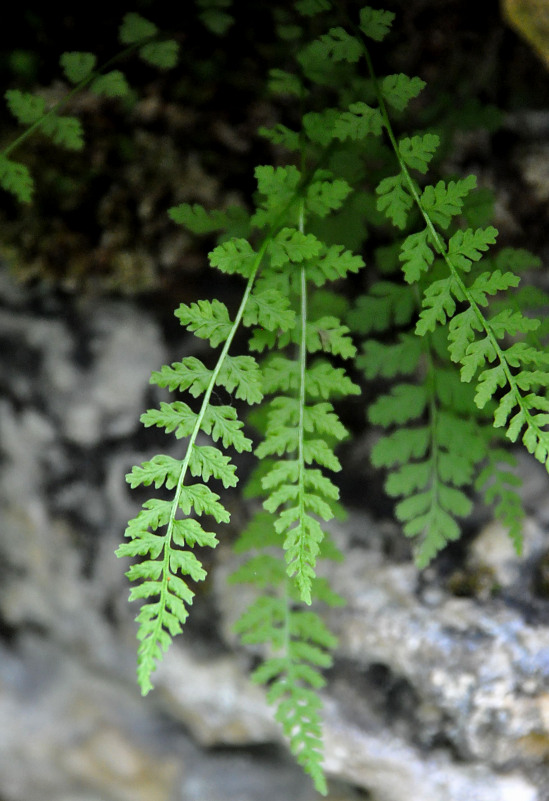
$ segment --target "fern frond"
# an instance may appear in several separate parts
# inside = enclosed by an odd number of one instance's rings
[[[296,319],[295,312],[291,309],[288,297],[274,289],[266,289],[262,291],[254,291],[250,296],[243,318],[244,325],[250,326],[257,325],[269,332],[286,332],[294,327]]]
[[[412,372],[422,357],[427,370],[421,384],[401,383],[394,385],[389,394],[382,395],[369,408],[369,421],[386,428],[399,427],[390,433],[382,436],[372,450],[372,464],[392,468],[384,485],[389,496],[402,498],[394,510],[406,535],[417,539],[416,563],[423,568],[450,541],[460,537],[460,527],[455,519],[469,515],[472,504],[462,488],[470,485],[477,475],[479,465],[485,459],[488,447],[479,421],[461,416],[460,393],[454,393],[452,383],[434,360],[434,343],[425,338],[418,353],[417,341],[409,336],[396,345],[387,345],[373,342],[367,343],[367,353],[372,355],[372,360],[362,362],[367,365],[368,377]],[[392,349],[402,355],[402,368],[395,360],[387,367],[383,355]],[[472,399],[470,394],[465,409],[469,409]]]
[[[318,239],[312,234],[305,234],[293,228],[283,227],[276,235],[269,244],[268,251],[272,266],[276,268],[282,267],[289,262],[296,263],[300,263],[306,260],[313,259],[319,255],[322,246]]]
[[[257,587],[262,593],[241,616],[234,627],[244,644],[263,645],[269,654],[251,676],[256,684],[267,684],[267,700],[276,707],[275,718],[281,723],[283,731],[298,762],[311,777],[318,792],[326,795],[327,787],[322,765],[323,760],[321,702],[317,692],[326,684],[320,670],[331,667],[332,661],[329,651],[337,641],[316,613],[295,608],[295,595],[291,585],[285,587],[280,570],[281,562],[272,554],[258,553],[235,571],[229,581],[250,583]],[[253,533],[243,532],[239,551],[258,547],[262,552],[268,545],[259,528],[255,529],[253,520],[251,526]],[[314,586],[324,603],[340,606],[342,599],[327,587],[325,582],[315,578]]]
[[[206,575],[199,560],[187,550],[196,544],[215,547],[217,539],[189,515],[210,515],[219,523],[227,523],[230,518],[218,495],[203,483],[185,484],[188,473],[206,482],[212,478],[221,481],[225,488],[235,486],[237,481],[234,465],[217,447],[196,445],[196,438],[201,430],[241,451],[250,449],[251,443],[241,432],[242,425],[231,407],[212,407],[210,400],[215,386],[224,386],[226,390],[251,403],[259,402],[262,397],[260,372],[252,356],[229,356],[229,348],[241,322],[261,259],[260,255],[255,258],[236,318],[229,324],[227,311],[220,302],[180,306],[176,314],[182,323],[205,337],[220,343],[218,324],[223,328],[224,344],[215,367],[210,370],[196,357],[187,357],[154,373],[150,381],[160,386],[188,392],[195,397],[203,396],[199,413],[194,413],[184,402],[162,403],[159,410],[151,410],[143,416],[143,424],[161,426],[182,436],[190,436],[185,457],[181,460],[168,456],[157,456],[132,470],[127,478],[132,486],[153,484],[175,490],[172,502],[153,500],[146,502],[138,516],[127,525],[126,536],[130,541],[121,545],[117,551],[118,557],[141,555],[143,562],[131,567],[128,575],[131,580],[145,580],[132,590],[131,599],[149,598],[138,615],[140,647],[138,654],[138,679],[144,695],[152,688],[150,676],[174,635],[180,633],[194,595],[184,577],[200,582]]]
[[[158,33],[156,26],[139,15],[130,13],[126,15],[119,29],[119,41],[129,46],[112,59],[102,68],[97,69],[95,54],[87,52],[64,52],[60,59],[60,65],[68,81],[76,86],[51,108],[47,109],[45,100],[41,96],[18,90],[9,90],[4,94],[9,109],[26,130],[4,149],[0,156],[0,186],[13,194],[20,202],[29,202],[34,188],[33,179],[25,166],[8,158],[12,152],[38,130],[55,144],[70,150],[82,150],[84,143],[83,129],[80,120],[72,116],[62,116],[58,113],[69,101],[74,94],[88,86],[96,93],[112,97],[126,96],[130,90],[125,77],[119,70],[104,71],[110,66],[136,48],[141,57],[161,69],[171,68],[177,62],[178,44],[174,40],[154,41]]]

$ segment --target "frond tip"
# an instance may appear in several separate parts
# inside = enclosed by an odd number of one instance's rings
[[[187,549],[195,545],[215,547],[217,540],[213,533],[205,531],[196,519],[177,519],[174,504],[154,498],[145,503],[141,512],[129,522],[125,535],[130,541],[121,544],[115,554],[120,557],[142,557],[142,561],[132,565],[126,574],[130,580],[139,582],[131,591],[129,600],[146,599],[136,619],[139,625],[138,634],[139,641],[137,675],[143,696],[152,689],[151,675],[176,634],[180,633],[188,615],[187,607],[191,605],[194,594],[183,577],[188,577],[195,582],[204,580],[206,573],[197,557]],[[219,519],[228,520],[228,515],[218,502],[218,496],[211,492],[211,497],[203,499],[203,505],[194,504],[198,514],[204,511],[213,514]],[[187,495],[182,497],[180,508],[188,510],[191,504],[192,487],[186,487]],[[137,483],[139,476],[135,476],[135,470],[128,476]],[[147,475],[141,483],[150,482]]]
[[[296,759],[313,781],[317,792],[327,795],[327,784],[323,769],[322,701],[317,692],[326,684],[320,671],[331,667],[332,659],[329,651],[338,643],[316,612],[294,609],[295,600],[290,588],[289,593],[275,596],[261,595],[236,622],[235,629],[245,643],[269,643],[275,653],[264,661],[252,674],[253,683],[267,685],[267,700],[276,707],[275,718],[280,724]],[[255,576],[251,576],[248,570],[242,575],[242,568],[236,573],[233,580],[242,581],[247,574],[250,581],[264,587],[263,578],[257,574],[273,573],[270,566],[280,564],[275,556],[266,556],[267,561],[253,560]],[[334,594],[324,597],[330,603],[340,604],[343,600]],[[273,577],[278,578],[275,570]]]

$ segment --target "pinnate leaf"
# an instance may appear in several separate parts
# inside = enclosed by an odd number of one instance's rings
[[[6,91],[4,96],[10,111],[22,125],[32,125],[44,116],[46,109],[46,105],[45,101],[42,97],[15,89]]]
[[[112,98],[115,97],[123,97],[129,95],[130,88],[124,74],[119,70],[112,70],[94,79],[90,86],[91,90],[97,94]]]
[[[316,361],[306,372],[306,391],[309,397],[326,399],[344,395],[360,394],[361,391],[359,386],[353,383],[342,368],[335,368],[329,362],[323,361]]]
[[[209,384],[212,372],[201,361],[195,357],[186,357],[180,362],[174,362],[171,366],[163,365],[160,371],[156,371],[152,373],[150,381],[155,384],[161,387],[168,387],[171,391],[178,389],[181,391],[188,389],[193,397],[197,397],[205,391]]]
[[[166,433],[174,432],[177,439],[188,436],[192,433],[197,418],[197,414],[185,403],[180,401],[175,401],[171,403],[165,402],[161,402],[159,409],[150,409],[141,416],[140,420],[145,427],[157,426],[165,429]]]
[[[374,9],[368,6],[364,6],[360,11],[360,28],[366,36],[376,41],[382,41],[390,30],[395,14],[390,11]]]
[[[479,275],[475,280],[473,285],[469,289],[469,293],[478,305],[483,306],[488,305],[487,295],[494,295],[500,291],[504,291],[511,287],[516,287],[519,283],[520,279],[516,274],[509,272],[503,274],[497,269],[491,272],[485,272]]]
[[[303,128],[308,138],[313,142],[320,144],[325,147],[331,142],[335,134],[335,127],[337,122],[340,118],[341,114],[337,109],[327,108],[320,112],[308,112],[303,117]]]
[[[124,17],[121,25],[119,29],[119,39],[122,44],[132,44],[154,36],[158,33],[158,27],[137,13],[129,12]]]
[[[261,205],[252,218],[254,224],[261,227],[275,220],[280,211],[288,205],[294,196],[301,177],[298,169],[293,165],[274,167],[270,165],[261,165],[256,167],[254,173],[257,181],[259,193],[264,196]]]
[[[388,281],[378,281],[372,285],[368,294],[359,297],[355,307],[349,314],[347,318],[349,324],[352,329],[363,334],[368,334],[372,331],[385,331],[393,325],[401,326],[409,323],[415,311],[415,299],[407,286]]]
[[[307,349],[309,353],[314,353],[320,350],[339,356],[346,359],[355,357],[356,349],[349,335],[350,329],[346,326],[341,324],[337,318],[325,316],[312,323],[308,323],[307,327],[306,338]]]
[[[507,333],[513,336],[519,333],[527,333],[531,331],[535,331],[541,325],[538,319],[526,317],[521,311],[514,311],[510,309],[504,309],[490,319],[490,326],[495,335],[499,338],[503,338]]]
[[[185,326],[199,338],[208,339],[212,347],[216,347],[228,338],[233,326],[228,313],[226,306],[215,298],[213,301],[205,300],[200,300],[189,305],[181,303],[174,315],[180,320],[181,324]]]
[[[312,259],[320,253],[321,247],[321,242],[312,234],[305,234],[293,228],[283,227],[276,235],[270,243],[268,249],[271,260],[271,264],[275,267],[279,267],[289,262],[300,263],[307,259]]]
[[[340,208],[346,198],[352,190],[350,185],[344,179],[333,179],[331,180],[320,180],[314,181],[308,186],[306,198],[307,209],[311,212],[321,217],[325,217],[332,211]]]
[[[28,169],[25,164],[11,160],[0,154],[0,185],[5,190],[13,194],[21,203],[30,203],[34,189],[34,182]]]
[[[237,417],[236,410],[231,406],[217,406],[209,405],[204,415],[202,423],[202,430],[211,435],[214,441],[221,439],[224,447],[233,446],[238,452],[249,451],[252,449],[252,442],[249,438],[245,437],[242,431],[243,424]]]
[[[60,64],[67,79],[73,84],[77,84],[89,77],[95,68],[96,63],[96,59],[95,55],[89,52],[64,52],[60,58]]]
[[[277,123],[276,125],[270,128],[263,126],[258,129],[258,134],[264,137],[273,143],[285,147],[287,150],[292,151],[298,150],[300,146],[300,142],[299,133],[289,128],[281,123]]]
[[[398,374],[409,375],[416,371],[422,352],[422,343],[420,338],[412,334],[401,334],[397,343],[387,344],[373,340],[366,341],[363,346],[363,353],[356,361],[356,365],[364,370],[365,376],[370,380],[378,376],[382,376],[386,378],[391,378]]]
[[[330,8],[330,0],[296,0],[295,6],[297,11],[304,16],[313,16],[322,11],[329,10]]]
[[[311,281],[318,287],[322,286],[328,281],[333,281],[339,278],[344,278],[349,272],[356,273],[360,268],[364,266],[364,262],[362,258],[345,249],[342,245],[333,245],[321,253],[320,258],[316,258],[306,264],[306,271],[307,279]]]
[[[217,268],[222,272],[229,274],[237,273],[246,278],[250,276],[254,266],[256,254],[248,240],[241,238],[234,238],[218,246],[209,254],[210,265]]]
[[[423,273],[427,272],[433,263],[435,256],[429,242],[429,233],[427,227],[419,232],[413,233],[407,236],[402,245],[399,258],[403,263],[403,270],[406,282],[410,284],[418,281]]]
[[[411,78],[403,73],[399,74],[386,76],[381,83],[381,87],[383,95],[386,101],[397,110],[401,111],[405,109],[411,99],[416,98],[425,86],[425,82],[418,77]]]
[[[236,398],[244,400],[250,404],[260,403],[263,398],[262,388],[262,375],[255,359],[248,355],[231,357],[227,355],[217,378],[217,384],[225,387],[229,392],[234,393]]]
[[[483,408],[490,399],[492,398],[498,387],[504,387],[507,382],[504,366],[501,363],[496,366],[485,370],[479,376],[475,398],[475,402],[479,408]],[[482,363],[480,359],[478,363]]]
[[[434,186],[429,185],[425,187],[420,199],[424,210],[434,222],[444,229],[448,227],[453,217],[461,213],[465,198],[476,185],[476,176],[470,175],[463,179],[446,183],[441,180]]]
[[[335,137],[342,141],[349,139],[356,141],[362,139],[370,134],[377,136],[381,134],[383,123],[383,119],[378,108],[373,108],[361,101],[350,104],[348,111],[339,114],[334,123],[333,132]]]
[[[385,177],[376,188],[376,194],[379,196],[377,200],[377,209],[385,214],[393,223],[397,228],[404,229],[406,225],[408,213],[413,204],[413,199],[403,184],[403,177],[400,172],[398,175]]]
[[[434,281],[429,285],[425,291],[422,305],[423,309],[415,329],[416,334],[423,337],[428,331],[433,332],[438,324],[444,325],[448,318],[452,317],[456,309],[455,296],[460,299],[453,282],[452,279],[441,279]]]
[[[450,239],[448,245],[448,256],[454,266],[466,272],[470,270],[472,261],[478,261],[482,258],[482,254],[488,249],[490,245],[495,243],[498,232],[494,227],[491,226],[485,229],[474,229],[458,230]]]
[[[295,312],[289,308],[290,302],[287,296],[283,295],[275,289],[266,289],[261,291],[255,291],[250,296],[244,312],[243,319],[244,325],[249,326],[256,324],[269,331],[279,330],[283,332],[292,328],[295,324]]]
[[[177,65],[179,54],[179,43],[172,39],[167,40],[151,42],[140,48],[139,53],[140,57],[148,63],[160,69],[171,69]]]
[[[462,367],[460,375],[462,381],[467,382],[471,380],[479,368],[483,367],[487,361],[492,362],[495,360],[497,354],[492,341],[488,335],[478,340],[470,343],[466,348],[465,355],[461,357]]]
[[[452,318],[449,325],[449,330],[448,337],[450,342],[449,351],[452,361],[457,362],[461,361],[466,357],[470,343],[475,339],[475,333],[483,330],[482,321],[478,318],[477,313],[473,307],[469,307],[468,309]],[[469,376],[468,371],[462,372],[462,381],[469,381],[476,370],[474,366],[472,372]],[[489,351],[491,360],[496,356],[493,348]],[[483,355],[481,363],[485,360]]]
[[[423,174],[426,173],[429,164],[439,145],[440,139],[438,135],[430,133],[422,135],[417,135],[410,138],[406,137],[399,141],[399,151],[402,158],[407,166],[412,169],[416,169]]]
[[[139,466],[134,466],[131,473],[127,474],[126,478],[132,489],[140,485],[149,486],[152,484],[157,488],[165,485],[168,490],[173,489],[178,483],[182,467],[182,462],[168,455],[159,454],[154,456],[151,460],[143,463]]]
[[[179,501],[179,506],[185,515],[189,515],[193,509],[197,515],[207,514],[213,516],[218,523],[228,523],[230,519],[230,515],[219,501],[219,496],[203,484],[183,485]]]
[[[238,480],[235,474],[236,468],[230,461],[229,457],[221,453],[219,449],[213,446],[199,446],[195,445],[191,450],[189,462],[189,468],[192,475],[196,477],[201,477],[204,481],[208,481],[212,477],[222,481],[225,488],[237,486]]]
[[[358,40],[341,27],[334,27],[329,30],[327,34],[322,35],[316,43],[318,51],[324,58],[328,58],[334,61],[347,61],[355,64],[360,58],[362,54],[362,49]]]
[[[59,116],[55,114],[50,114],[45,116],[41,124],[41,131],[52,140],[55,144],[71,150],[81,150],[84,145],[83,130],[80,122],[77,118],[68,116]]]
[[[277,68],[269,69],[269,80],[268,84],[269,90],[272,94],[283,95],[293,95],[299,97],[303,96],[304,88],[302,83],[298,76],[293,73]]]
[[[184,226],[189,230],[196,234],[207,234],[224,228],[227,223],[227,217],[225,213],[219,210],[207,211],[204,207],[197,203],[191,204],[187,203],[183,203],[169,209],[168,214],[173,221]]]
[[[388,435],[384,435],[374,446],[371,453],[372,463],[377,467],[390,467],[408,462],[413,458],[420,459],[426,454],[429,445],[430,431],[428,427],[418,427],[416,428],[400,428]]]
[[[371,422],[385,427],[396,424],[401,424],[410,420],[419,418],[424,410],[428,399],[424,385],[406,384],[398,384],[391,388],[391,393],[382,396],[370,406],[368,415]]]

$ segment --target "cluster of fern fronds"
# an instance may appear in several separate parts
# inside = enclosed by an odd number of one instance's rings
[[[343,603],[319,572],[319,561],[342,558],[325,526],[341,511],[334,476],[342,467],[334,450],[348,435],[337,413],[337,401],[362,391],[346,370],[349,363],[382,390],[367,412],[371,423],[383,429],[372,452],[372,463],[387,470],[386,491],[398,500],[395,511],[407,536],[415,538],[417,565],[424,566],[450,541],[460,537],[459,521],[472,510],[471,487],[482,493],[506,525],[520,552],[522,509],[506,441],[520,441],[545,466],[549,459],[549,355],[544,346],[546,331],[533,312],[547,301],[543,293],[518,289],[521,271],[538,263],[527,251],[493,249],[498,231],[479,217],[475,176],[431,181],[444,131],[426,128],[397,138],[392,123],[424,89],[423,80],[401,74],[377,77],[368,46],[387,37],[394,13],[363,6],[354,19],[340,18],[329,0],[300,0],[282,14],[280,24],[300,44],[294,71],[272,68],[268,91],[299,108],[299,126],[279,124],[260,132],[287,156],[283,166],[257,166],[255,208],[248,216],[186,204],[170,209],[171,220],[197,234],[220,235],[208,263],[241,284],[241,299],[235,311],[215,297],[180,305],[175,313],[184,327],[216,350],[211,362],[188,356],[153,373],[151,381],[180,395],[143,414],[143,425],[159,427],[182,440],[181,456],[156,455],[128,473],[129,485],[165,488],[162,498],[152,497],[129,524],[117,555],[136,559],[126,575],[135,583],[130,598],[142,601],[138,617],[138,679],[144,694],[152,688],[151,674],[187,618],[196,583],[206,577],[194,547],[217,546],[220,524],[230,520],[222,495],[239,481],[230,453],[252,451],[259,462],[247,492],[262,499],[262,508],[237,539],[236,550],[243,558],[231,581],[253,585],[257,597],[235,625],[243,643],[259,646],[264,658],[252,678],[268,686],[268,697],[297,758],[322,794],[328,789],[322,766],[322,671],[331,665],[335,640],[320,616],[322,606]],[[77,146],[77,125],[44,108],[41,102],[12,91],[7,102],[22,123],[38,126],[60,144]],[[138,14],[125,17],[120,40],[163,68],[174,64],[176,47]],[[70,53],[61,60],[69,81],[113,94],[124,88],[124,77],[116,71],[95,73],[93,55]],[[369,232],[375,225],[392,234],[392,243],[369,255],[367,290],[351,305],[346,292],[351,273],[357,287]],[[4,152],[0,166],[0,182],[23,200],[30,198],[31,177]],[[247,351],[236,352],[237,333],[247,330]],[[241,413],[253,405],[246,434]],[[359,356],[353,337],[365,339]]]

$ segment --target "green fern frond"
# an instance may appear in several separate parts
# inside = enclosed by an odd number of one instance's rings
[[[10,154],[35,132],[39,132],[51,140],[53,144],[71,150],[80,151],[84,145],[84,134],[80,120],[72,116],[60,115],[59,111],[68,103],[74,94],[89,86],[93,92],[111,97],[120,97],[128,94],[129,86],[123,73],[118,70],[105,71],[108,67],[96,68],[96,56],[90,52],[68,51],[60,56],[60,65],[67,80],[75,86],[51,108],[47,108],[45,100],[40,95],[18,90],[9,90],[4,94],[9,110],[26,130],[0,153],[0,186],[13,195],[21,202],[30,202],[34,188],[34,181],[29,171],[24,165],[9,159]],[[128,47],[108,62],[109,67],[137,47],[140,57],[161,69],[172,68],[177,62],[179,45],[173,40],[154,41],[159,32],[156,26],[138,14],[126,14],[119,29],[119,41]]]
[[[240,302],[230,309],[216,297],[181,303],[175,313],[185,330],[218,352],[210,358],[186,355],[152,373],[151,384],[184,396],[144,412],[140,422],[174,435],[173,452],[153,455],[127,472],[128,485],[153,494],[129,523],[116,555],[133,560],[126,574],[133,585],[129,599],[138,601],[138,681],[144,695],[152,688],[152,675],[172,639],[182,631],[198,584],[207,576],[195,549],[217,547],[217,528],[231,519],[223,495],[238,484],[237,470],[227,449],[258,458],[246,496],[260,498],[263,508],[237,540],[235,551],[244,558],[230,580],[243,583],[255,598],[235,626],[243,642],[263,657],[252,678],[263,686],[292,750],[321,793],[328,791],[323,768],[322,691],[336,641],[319,615],[318,606],[344,603],[327,581],[325,560],[343,558],[330,534],[331,521],[342,514],[335,475],[342,467],[335,449],[349,435],[337,412],[337,401],[363,393],[343,363],[362,369],[366,380],[383,383],[368,411],[369,421],[382,429],[371,455],[373,465],[388,470],[385,485],[405,534],[413,539],[417,564],[423,567],[461,533],[459,521],[470,513],[475,489],[507,527],[515,547],[521,551],[523,512],[513,458],[502,445],[519,441],[549,468],[549,356],[546,349],[549,321],[540,319],[548,299],[542,291],[519,287],[519,276],[537,263],[526,251],[504,248],[496,252],[497,231],[487,221],[493,198],[489,191],[476,192],[475,176],[429,180],[448,153],[449,136],[442,125],[404,135],[403,114],[425,86],[422,79],[401,74],[376,76],[367,41],[381,42],[390,30],[395,14],[367,6],[359,10],[356,26],[330,0],[298,0],[274,22],[279,35],[297,51],[297,69],[270,69],[267,89],[286,106],[279,123],[259,131],[288,162],[256,167],[255,209],[210,210],[197,203],[181,203],[168,211],[171,221],[198,235],[214,235],[208,264],[242,287]],[[78,150],[85,140],[79,119],[61,113],[74,93],[85,88],[111,98],[129,94],[127,78],[114,64],[132,52],[161,70],[175,66],[180,46],[138,13],[128,13],[118,31],[123,52],[99,69],[94,53],[69,51],[60,56],[61,71],[70,85],[63,100],[51,108],[41,95],[9,89],[5,96],[9,111],[26,131],[0,155],[0,185],[24,203],[31,199],[34,184],[28,168],[11,158],[12,151],[35,131],[61,147]],[[195,0],[199,21],[217,36],[232,25],[231,0]],[[240,407],[255,407],[248,420],[260,433],[256,444],[246,434]],[[360,283],[365,253],[374,253],[369,275]],[[246,327],[248,350],[232,351]],[[368,337],[358,358],[353,333]],[[349,312],[350,296],[368,289]],[[398,115],[398,138],[390,119]],[[483,115],[491,126],[495,114]]]

